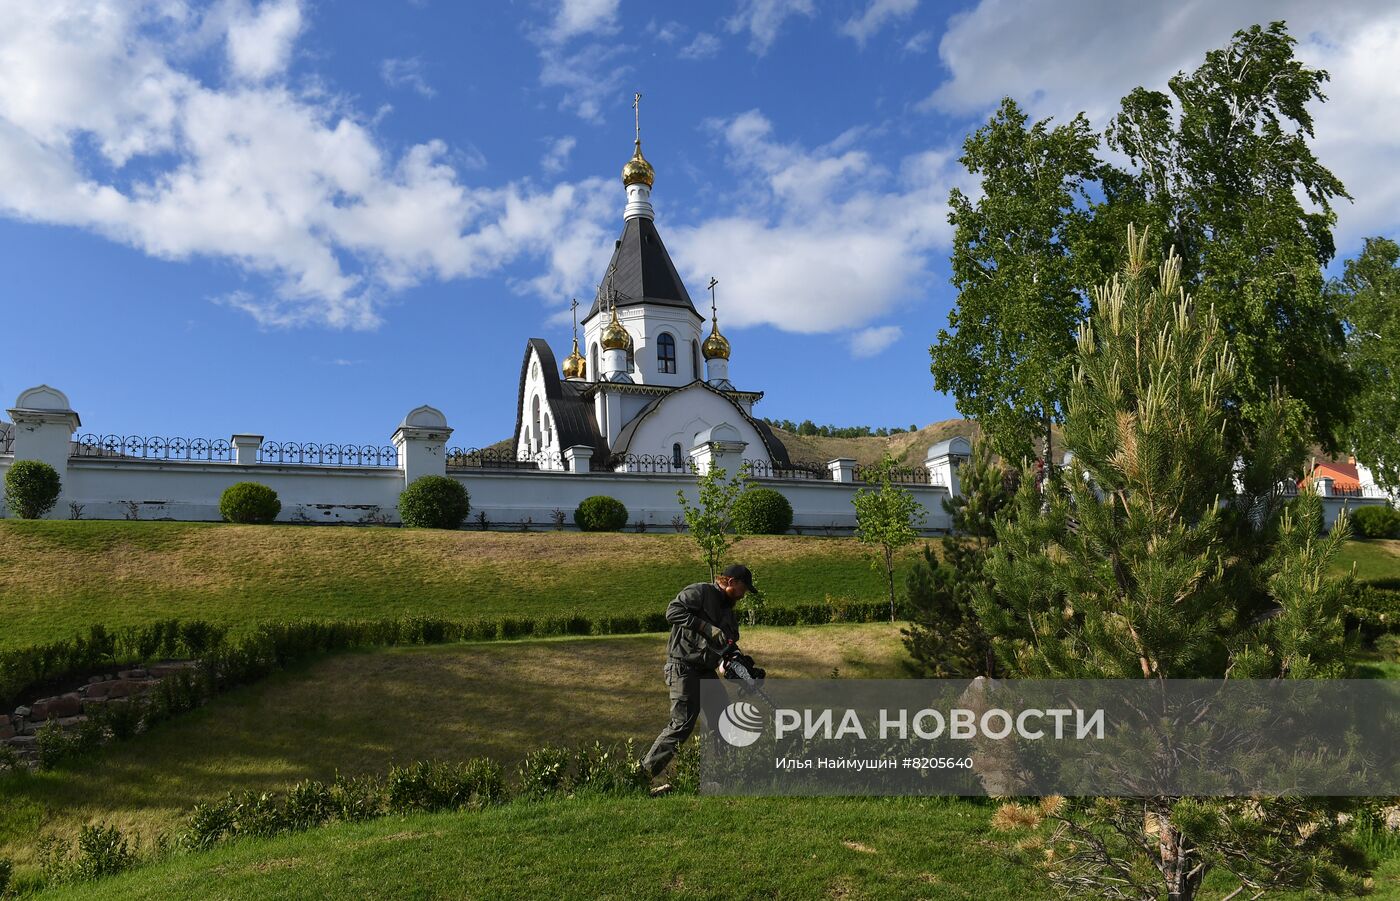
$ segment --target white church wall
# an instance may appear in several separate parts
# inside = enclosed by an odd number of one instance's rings
[[[698,385],[668,395],[663,403],[643,420],[635,432],[625,452],[636,455],[645,454],[671,456],[674,444],[679,444],[683,455],[688,456],[699,432],[722,423],[730,423],[739,433],[740,439],[748,445],[743,455],[745,459],[771,462],[758,432],[729,401]]]

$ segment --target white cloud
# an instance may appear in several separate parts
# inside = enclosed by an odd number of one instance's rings
[[[616,28],[616,17],[620,0],[561,0],[549,32],[549,38],[556,43],[561,43],[581,35],[592,33],[612,33]]]
[[[725,22],[730,33],[748,32],[750,36],[750,50],[760,56],[764,55],[773,43],[786,20],[795,15],[812,16],[815,10],[812,0],[740,0],[739,10]]]
[[[576,137],[568,136],[550,140],[548,149],[541,161],[541,168],[548,174],[555,174],[562,171],[567,165],[569,157],[577,143]]]
[[[678,52],[678,58],[692,60],[699,60],[708,58],[717,54],[721,48],[721,42],[715,35],[705,32],[701,32],[685,47]]]
[[[383,81],[392,88],[408,88],[427,98],[435,96],[436,92],[424,77],[422,61],[416,57],[411,58],[391,58],[383,60],[380,67],[380,74]]]
[[[933,32],[927,29],[918,32],[908,39],[903,45],[901,49],[901,53],[912,55],[926,52],[933,36]]]
[[[863,48],[868,40],[888,24],[912,14],[918,5],[918,0],[871,0],[863,14],[845,22],[840,29],[841,33],[854,39]]]
[[[1332,6],[1297,0],[1244,0],[1232,3],[1190,0],[1166,8],[1152,4],[1119,4],[1109,16],[1097,0],[984,0],[973,10],[953,17],[938,50],[951,76],[925,100],[923,107],[960,115],[984,115],[1006,94],[1015,97],[1037,117],[1053,115],[1063,122],[1082,109],[1102,129],[1123,95],[1138,85],[1164,91],[1169,76],[1198,67],[1206,51],[1224,45],[1235,30],[1284,18],[1298,43],[1295,54],[1309,66],[1328,70],[1332,80],[1323,87],[1329,101],[1313,106],[1317,138],[1312,142],[1319,159],[1340,177],[1356,201],[1338,209],[1338,246],[1343,252],[1354,251],[1362,236],[1395,229],[1400,222],[1400,180],[1390,176],[1400,168],[1400,118],[1381,111],[1400,108],[1400,13],[1393,1],[1371,0]]]
[[[302,28],[302,16],[298,0],[267,0],[255,8],[239,0],[228,4],[227,44],[229,61],[235,75],[254,81],[263,80],[281,73],[288,65],[295,40]]]
[[[810,150],[775,139],[770,122],[756,110],[711,125],[718,129],[730,154],[731,169],[745,175],[743,192],[732,200],[737,211],[676,229],[667,243],[689,283],[701,283],[711,275],[721,279],[720,300],[726,321],[737,327],[763,324],[798,333],[821,333],[859,327],[903,305],[924,298],[931,253],[948,245],[946,195],[958,170],[952,153],[929,151],[904,158],[895,173],[877,164],[863,150]]]
[[[198,65],[190,47],[223,47],[224,38],[209,31],[235,27],[222,6],[201,15],[176,0],[134,3],[56,0],[9,11],[0,38],[0,185],[0,215],[91,230],[160,258],[218,257],[268,280],[269,289],[237,291],[218,300],[269,325],[315,324],[365,329],[377,325],[379,304],[390,294],[425,280],[483,276],[517,260],[536,260],[544,267],[539,287],[578,282],[578,249],[599,214],[603,185],[596,180],[544,189],[525,184],[478,188],[465,184],[449,160],[471,158],[439,141],[426,141],[395,155],[341,99],[321,93],[297,93],[275,75],[253,84],[245,78],[259,69],[245,59],[228,85],[212,84],[179,65]],[[584,222],[572,244],[554,247],[554,236]]]
[[[864,359],[878,355],[903,336],[903,327],[896,325],[865,328],[851,337],[851,352],[853,357],[857,359]]]

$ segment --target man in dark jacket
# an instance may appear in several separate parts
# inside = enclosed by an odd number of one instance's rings
[[[641,763],[653,778],[660,773],[692,732],[701,709],[701,679],[718,679],[722,671],[722,655],[727,644],[739,640],[739,632],[733,606],[753,589],[753,576],[746,566],[736,564],[728,567],[711,583],[695,583],[684,588],[668,605],[665,618],[672,624],[664,672],[670,698],[671,718]],[[704,709],[707,727],[712,733],[716,730],[723,707],[720,694],[713,694],[710,709]],[[665,791],[670,786],[660,786],[655,792]]]

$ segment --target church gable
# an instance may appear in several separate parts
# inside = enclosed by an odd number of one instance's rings
[[[553,351],[543,339],[533,338],[528,341],[522,365],[518,398],[515,443],[518,456],[547,455],[550,459],[572,446],[583,445],[593,447],[596,459],[605,456],[608,450],[595,422],[592,403],[581,395],[587,384],[560,380],[558,367]]]
[[[747,443],[743,458],[784,466],[788,461],[786,450],[767,427],[755,420],[732,398],[699,381],[656,399],[622,428],[613,449],[616,456],[689,457],[700,434],[724,425],[737,432],[738,440]]]

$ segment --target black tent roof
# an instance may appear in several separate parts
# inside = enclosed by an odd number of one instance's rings
[[[684,309],[701,318],[696,310],[652,220],[644,217],[635,217],[626,221],[605,276],[587,319],[606,309],[606,302],[614,289],[617,293],[617,306],[622,307],[646,303]]]
[[[554,424],[562,449],[577,445],[586,445],[594,448],[594,459],[600,461],[608,455],[608,447],[598,428],[591,400],[580,396],[591,384],[586,382],[572,382],[559,378],[559,368],[552,350],[544,339],[532,338],[528,340],[521,372],[515,440],[519,441],[523,424],[524,410],[524,395],[532,349],[539,355],[545,387],[545,395],[554,414]]]

